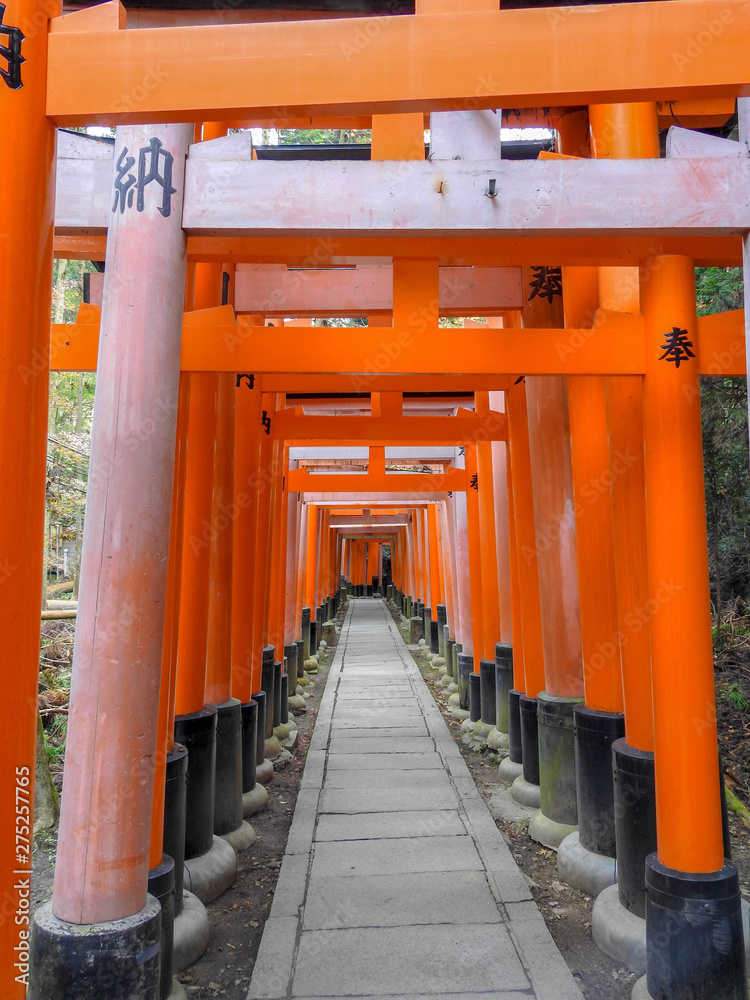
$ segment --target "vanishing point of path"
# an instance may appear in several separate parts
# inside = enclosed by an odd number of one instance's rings
[[[580,1000],[581,993],[547,930],[525,880],[488,811],[438,709],[382,599],[352,599],[320,707],[273,904],[258,953],[249,994],[251,1000],[331,997],[487,1000]]]

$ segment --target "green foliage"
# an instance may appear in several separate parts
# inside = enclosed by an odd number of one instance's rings
[[[701,378],[701,396],[707,527],[712,594],[716,612],[720,616],[723,605],[738,596],[745,598],[750,594],[750,480],[748,476],[748,422],[746,378],[713,376]],[[742,268],[701,268],[696,270],[696,294],[699,315],[704,315],[741,308],[743,295]],[[723,636],[719,633],[716,644],[721,647]]]
[[[49,728],[44,733],[45,749],[48,760],[52,763],[62,760],[64,757],[67,732],[67,715],[56,714]]]
[[[725,697],[728,703],[734,708],[739,711],[746,712],[750,707],[750,703],[747,699],[742,689],[738,683],[734,682],[728,686],[725,692]]]
[[[280,145],[309,145],[365,143],[371,142],[371,130],[367,129],[279,129],[278,134],[278,140]]]
[[[90,433],[94,398],[95,376],[91,373],[52,372],[50,378],[47,473],[47,506],[50,524],[61,524],[63,537],[73,537],[80,529],[83,519],[90,448]],[[83,285],[83,274],[94,270],[93,263],[73,260],[55,260],[53,275],[53,322],[74,322],[82,299]]]

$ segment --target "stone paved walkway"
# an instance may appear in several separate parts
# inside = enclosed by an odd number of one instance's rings
[[[252,978],[249,1000],[334,997],[487,1000],[580,1000],[581,993],[548,932],[524,878],[487,809],[437,707],[382,600],[351,600],[317,719],[280,876]]]

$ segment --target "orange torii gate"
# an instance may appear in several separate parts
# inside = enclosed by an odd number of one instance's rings
[[[3,990],[20,997],[28,979],[29,923],[23,908],[33,763],[40,553],[45,446],[46,376],[50,368],[99,371],[110,393],[99,393],[73,694],[61,842],[53,906],[37,919],[31,996],[52,998],[74,963],[70,949],[95,949],[105,932],[125,935],[114,969],[134,997],[153,995],[159,961],[159,912],[145,894],[157,840],[150,844],[153,767],[159,715],[159,656],[131,656],[114,669],[114,645],[161,653],[168,577],[171,495],[180,372],[258,375],[244,402],[256,428],[234,453],[254,482],[252,530],[259,556],[252,589],[253,634],[242,637],[251,662],[233,671],[252,697],[285,632],[282,556],[288,557],[283,530],[293,522],[287,445],[312,417],[286,417],[284,395],[293,383],[319,391],[398,391],[418,385],[520,394],[507,380],[528,376],[527,432],[508,409],[517,581],[526,576],[518,541],[546,528],[554,500],[572,501],[569,482],[540,491],[540,438],[546,425],[563,441],[567,417],[563,377],[601,376],[628,386],[610,418],[631,394],[643,427],[641,550],[645,547],[646,597],[660,608],[650,619],[659,852],[648,860],[650,932],[649,985],[656,996],[679,996],[685,974],[707,996],[739,996],[745,984],[736,871],[724,861],[719,804],[699,415],[699,374],[744,374],[743,316],[696,321],[693,263],[737,264],[750,226],[744,106],[742,143],[711,150],[699,139],[660,161],[501,163],[481,160],[359,164],[344,186],[339,168],[266,170],[228,137],[192,145],[193,123],[346,115],[414,116],[403,128],[421,133],[424,115],[494,107],[561,108],[640,102],[735,99],[748,93],[750,16],[743,0],[703,0],[611,5],[577,17],[541,10],[430,12],[427,3],[357,47],[349,20],[125,30],[125,11],[117,2],[43,21],[29,0],[11,0],[3,10],[2,136],[13,155],[0,199],[2,292],[0,414],[8,437],[2,507],[3,596],[12,622],[8,700],[17,717],[1,778],[8,802],[16,802],[16,825],[1,836],[4,906],[3,963],[19,971]],[[305,337],[236,323],[230,308],[202,316],[184,296],[186,261],[219,264],[240,259],[245,263],[396,261],[392,326],[386,341],[373,328],[356,341],[335,330],[315,330]],[[534,321],[522,330],[462,331],[459,352],[453,334],[438,327],[438,264],[517,267],[543,261],[563,264],[567,312],[588,295],[579,269],[641,265],[639,316],[618,302],[563,328]],[[54,229],[54,125],[121,125],[103,188],[84,188],[92,213]],[[100,260],[108,259],[102,318],[54,331],[49,349],[49,284],[53,251]],[[472,498],[475,454],[487,417],[456,416],[430,440],[467,439],[466,469],[453,469],[458,513],[452,520],[469,580],[483,592],[487,575],[471,524],[488,508]],[[148,156],[161,193],[147,192],[145,166],[135,206],[125,163],[134,150]],[[428,580],[424,525],[405,543],[411,583]],[[383,471],[352,487],[377,492],[421,487]],[[528,625],[520,608],[523,664],[515,685],[528,696],[539,664],[526,663]],[[471,600],[465,633],[477,659],[490,649]],[[664,931],[664,902],[675,895],[708,915],[682,923],[676,906]],[[132,484],[158,467],[145,517]],[[98,744],[99,717],[111,712],[119,719],[117,740]],[[373,415],[383,433],[418,441],[399,421]],[[139,524],[138,540],[123,554],[120,523]],[[143,584],[130,570],[136,556],[158,567]],[[131,592],[136,612],[123,618],[112,604]],[[702,947],[721,921],[726,950]],[[347,221],[346,210],[356,200],[371,224]],[[434,58],[445,37],[451,40],[451,67]],[[549,609],[560,612],[564,590],[543,595]],[[108,750],[100,770],[91,767],[93,745]],[[108,793],[119,778],[128,791],[111,803]],[[330,205],[310,196],[317,175]],[[259,418],[281,427],[279,435],[261,433]],[[521,442],[521,476],[514,471],[514,440]],[[415,301],[429,314],[408,322]],[[104,984],[78,986],[98,998]],[[691,662],[690,685],[683,684],[683,662]],[[162,78],[146,87],[151,66]]]

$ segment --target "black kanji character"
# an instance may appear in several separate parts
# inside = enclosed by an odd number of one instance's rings
[[[135,193],[137,192],[136,208],[139,213],[145,210],[145,188],[153,182],[162,188],[162,202],[157,211],[166,218],[171,214],[171,197],[176,191],[172,184],[173,154],[163,148],[162,142],[157,138],[152,138],[150,144],[139,150],[137,176],[130,172],[137,162],[133,156],[128,155],[128,148],[124,147],[117,161],[117,175],[114,182],[115,194],[112,212],[116,211],[119,205],[120,213],[124,214],[126,208],[132,208]],[[163,157],[163,169],[159,168]]]
[[[562,296],[562,279],[560,267],[550,267],[532,266],[533,279],[529,284],[531,291],[527,301],[530,302],[537,296],[551,303],[555,296]]]
[[[172,186],[173,155],[170,151],[164,150],[161,141],[157,138],[152,138],[149,146],[141,148],[139,152],[138,183],[138,193],[137,208],[140,213],[144,210],[144,195],[146,186],[150,183],[155,181],[162,189],[162,205],[157,209],[163,217],[168,218],[171,212],[171,196],[177,191]],[[159,164],[162,157],[164,158],[163,173],[159,168]],[[146,169],[147,158],[150,158],[148,169]]]
[[[688,335],[687,330],[679,328],[675,326],[672,331],[665,334],[665,342],[659,346],[664,352],[659,359],[675,364],[675,368],[679,369],[681,362],[696,356],[690,348],[694,345],[687,339]]]
[[[6,8],[4,4],[0,3],[0,37],[6,36],[8,45],[0,45],[0,56],[6,61],[7,69],[0,67],[0,75],[10,90],[18,90],[23,86],[21,76],[21,65],[26,61],[21,52],[21,48],[25,35],[19,28],[2,24]]]
[[[243,373],[236,375],[236,387],[239,388],[242,384],[243,380],[245,380],[248,388],[253,389],[255,382],[255,374],[249,374]]]
[[[474,473],[471,477],[470,482],[470,488],[478,491],[478,474]]]
[[[130,171],[135,164],[135,158],[128,155],[128,148],[124,147],[116,164],[117,175],[114,182],[115,196],[112,210],[113,214],[119,205],[120,213],[124,214],[126,207],[132,207],[135,192],[136,178]]]
[[[270,435],[271,419],[268,415],[268,411],[264,410],[262,412],[262,418],[261,422],[267,435]]]

